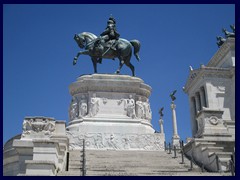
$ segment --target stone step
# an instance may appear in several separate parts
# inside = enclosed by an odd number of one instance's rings
[[[204,147],[200,150],[202,150],[202,152],[207,150],[215,152],[223,152],[224,151],[224,147]]]
[[[212,147],[216,146],[216,143],[214,142],[200,141],[196,141],[198,142],[195,142],[196,147],[199,146],[208,147]]]
[[[69,169],[82,169],[82,164],[70,164],[69,167]]]
[[[56,175],[59,176],[82,176],[83,174],[83,172],[82,171],[78,171],[73,170],[69,171],[66,171],[60,172]]]
[[[90,150],[86,150],[86,175],[89,176],[202,176],[207,175],[200,172],[201,170],[193,164],[193,170],[189,172],[190,166],[190,162],[185,158],[185,164],[181,164],[181,154],[177,153],[177,158],[173,158],[174,153],[170,154],[164,151],[124,151]],[[58,176],[82,176],[82,162],[78,156],[77,160],[77,154],[81,154],[78,152],[71,156],[76,158],[69,161],[69,171],[59,173]],[[75,151],[71,151],[70,153],[70,154]],[[216,150],[217,148],[211,148]],[[217,175],[215,174],[209,174],[212,175]]]
[[[133,172],[135,173],[120,171],[110,171],[106,172],[88,171],[86,172],[86,176],[230,176],[230,173],[214,173],[202,172],[184,171],[180,172],[170,171],[163,172],[165,171],[153,172]]]
[[[69,159],[69,162],[72,163],[79,163],[77,162],[82,163],[83,159]]]
[[[231,159],[232,152],[231,154],[231,152],[209,152],[209,156],[208,154],[209,157],[216,154],[219,158],[226,158]]]

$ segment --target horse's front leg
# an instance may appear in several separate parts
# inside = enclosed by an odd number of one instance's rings
[[[91,58],[92,60],[93,65],[94,69],[94,73],[97,73],[97,60],[98,62],[97,58]]]
[[[74,56],[73,64],[74,66],[77,62],[78,58],[81,54],[88,55],[89,55],[89,51],[87,50],[85,51],[79,51],[75,57]]]

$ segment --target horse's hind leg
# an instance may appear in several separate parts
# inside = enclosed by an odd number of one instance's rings
[[[129,62],[130,63],[126,64],[131,70],[132,72],[132,76],[135,76],[135,67]]]
[[[135,69],[133,65],[131,63],[129,58],[129,61],[125,61],[126,66],[127,66],[131,69],[132,73],[132,76],[135,76]]]

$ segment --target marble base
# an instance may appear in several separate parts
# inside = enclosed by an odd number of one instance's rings
[[[111,148],[116,149],[147,149],[149,148],[136,141],[145,141],[146,138],[155,139],[157,140],[151,140],[149,149],[163,149],[162,145],[165,139],[164,134],[160,135],[154,134],[155,130],[153,129],[151,124],[152,114],[149,101],[149,97],[151,92],[151,87],[143,82],[143,80],[137,77],[133,77],[128,75],[104,74],[94,74],[92,75],[84,75],[79,77],[76,82],[72,83],[69,88],[72,99],[69,110],[69,124],[67,127],[68,134],[70,139],[70,147],[75,148],[81,148],[80,142],[76,139],[88,138],[92,139],[88,146],[85,148],[96,149],[102,148],[105,149]],[[98,138],[102,139],[100,145],[97,144]],[[111,145],[113,138],[116,145]],[[161,143],[157,142],[160,138]],[[158,145],[153,145],[154,143],[158,143]],[[131,143],[125,143],[131,141]]]

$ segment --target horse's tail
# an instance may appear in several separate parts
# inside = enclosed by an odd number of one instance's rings
[[[137,60],[139,61],[140,59],[139,54],[138,54],[140,50],[140,46],[141,46],[139,41],[137,40],[131,40],[130,42],[131,44],[134,48],[134,54]]]

